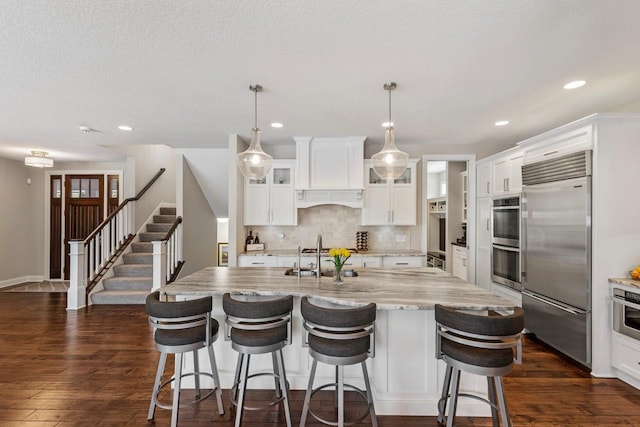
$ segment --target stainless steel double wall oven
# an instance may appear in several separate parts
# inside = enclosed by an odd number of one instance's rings
[[[521,291],[521,222],[520,199],[519,195],[496,198],[493,200],[492,211],[492,252],[491,257],[492,263],[492,281]]]

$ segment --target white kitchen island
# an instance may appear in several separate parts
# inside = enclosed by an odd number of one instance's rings
[[[181,300],[207,295],[214,295],[213,315],[221,324],[220,338],[214,345],[223,389],[232,386],[237,353],[222,339],[224,319],[221,297],[226,292],[254,295],[293,295],[295,303],[293,317],[293,344],[284,348],[287,377],[293,389],[306,389],[311,363],[307,348],[303,347],[303,330],[299,307],[300,297],[307,296],[338,304],[359,305],[372,302],[378,304],[375,339],[375,358],[368,360],[377,414],[383,415],[436,415],[445,364],[435,358],[435,334],[434,305],[439,304],[473,310],[511,310],[513,303],[440,270],[432,268],[374,269],[370,268],[358,270],[359,277],[346,277],[344,285],[334,286],[331,277],[307,277],[285,276],[285,268],[242,268],[208,267],[162,288],[162,291]],[[490,416],[488,405],[472,399],[462,399],[458,402],[458,415]],[[486,382],[484,378],[464,374],[460,385],[463,391],[486,394]],[[334,370],[330,367],[319,363],[315,385],[333,382]],[[345,369],[345,381],[363,388],[360,369],[357,365]],[[263,359],[256,357],[251,369],[270,369],[272,359],[266,355]],[[273,380],[259,377],[248,384],[255,388],[273,388]],[[208,360],[203,356],[200,362]]]

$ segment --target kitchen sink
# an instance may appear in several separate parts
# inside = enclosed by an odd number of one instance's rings
[[[350,269],[346,269],[342,270],[342,277],[357,277],[358,275],[357,271]],[[315,272],[311,270],[307,269],[303,269],[299,272],[301,277],[306,277],[315,276]],[[298,270],[293,268],[289,268],[283,273],[287,276],[298,276]],[[330,269],[321,271],[321,275],[325,277],[333,277],[334,273],[334,269]]]

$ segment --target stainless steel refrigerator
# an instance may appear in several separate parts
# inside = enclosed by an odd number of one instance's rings
[[[591,366],[591,151],[587,150],[523,166],[523,226],[524,230],[523,277],[523,307],[525,311],[525,328],[536,335],[539,339],[586,366]]]

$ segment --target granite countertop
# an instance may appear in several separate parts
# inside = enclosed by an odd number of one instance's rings
[[[356,253],[352,253],[352,257],[365,256],[426,256],[426,254],[418,250],[388,249],[383,250],[378,250],[360,251]],[[252,251],[239,253],[239,255],[260,256],[298,256],[297,249],[293,248],[294,249],[266,249],[262,251]],[[301,257],[315,257],[316,253],[302,253]],[[322,256],[329,256],[323,253]]]
[[[631,278],[609,278],[609,282],[617,284],[629,286],[637,288],[640,288],[640,280],[636,280]]]
[[[298,297],[309,296],[336,303],[356,306],[372,302],[377,304],[379,309],[394,310],[432,310],[436,303],[463,309],[479,310],[484,309],[513,309],[513,303],[484,289],[466,282],[439,269],[425,267],[421,268],[386,269],[370,268],[357,270],[359,277],[345,277],[343,286],[334,285],[331,277],[301,277],[284,275],[286,268],[216,267],[208,267],[163,287],[162,291],[170,295],[219,295],[230,292],[252,295],[292,295]]]

